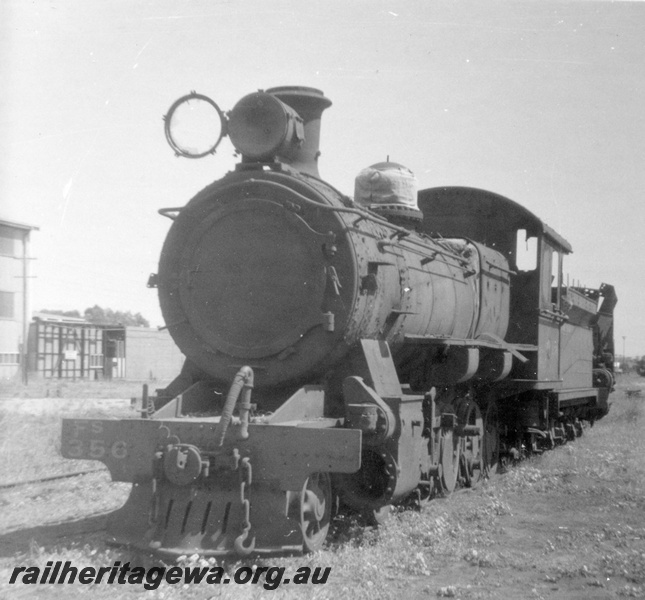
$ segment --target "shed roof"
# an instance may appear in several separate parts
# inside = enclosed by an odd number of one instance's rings
[[[39,230],[38,226],[28,224],[4,219],[0,218],[0,225],[28,231],[33,230]]]

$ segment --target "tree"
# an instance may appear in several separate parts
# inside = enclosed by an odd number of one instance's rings
[[[95,306],[86,309],[82,315],[78,310],[63,311],[65,310],[50,310],[44,309],[38,312],[67,317],[83,318],[90,323],[100,325],[133,326],[149,327],[149,321],[139,313],[134,314],[130,311],[115,311],[109,308],[103,308],[97,305],[93,305]]]
[[[134,314],[130,311],[115,311],[109,308],[103,308],[95,304],[94,306],[86,309],[84,313],[84,318],[89,322],[94,324],[107,325],[132,326],[138,326],[149,327],[149,321],[139,313]]]

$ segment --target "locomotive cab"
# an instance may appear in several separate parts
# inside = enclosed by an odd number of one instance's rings
[[[506,384],[509,396],[540,404],[540,410],[532,409],[525,412],[542,414],[544,418],[527,420],[531,427],[544,426],[548,421],[548,413],[557,414],[564,406],[573,414],[593,419],[607,412],[607,397],[613,386],[613,367],[607,367],[607,356],[613,356],[613,309],[616,303],[614,288],[606,284],[597,289],[565,285],[563,273],[563,258],[572,251],[570,244],[556,232],[528,210],[509,199],[487,191],[470,188],[449,187],[424,190],[419,193],[420,207],[425,216],[423,227],[441,232],[445,235],[462,235],[497,249],[508,258],[511,269],[510,323],[506,341],[514,345],[528,360],[515,362]],[[538,390],[549,390],[552,401],[548,407],[544,394],[537,394]]]

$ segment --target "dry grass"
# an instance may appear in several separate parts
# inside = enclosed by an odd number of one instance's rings
[[[100,469],[101,471],[85,477],[76,477],[65,481],[57,480],[31,485],[5,488],[1,490],[0,503],[0,530],[4,531],[61,521],[77,517],[81,514],[91,514],[113,510],[123,504],[127,495],[127,486],[111,483],[109,475],[101,463],[94,461],[73,461],[63,459],[60,455],[62,419],[67,416],[94,418],[107,418],[128,417],[133,415],[129,400],[85,400],[51,398],[38,400],[16,399],[0,401],[0,486],[73,473],[85,469]]]
[[[67,416],[86,418],[112,418],[133,416],[129,401],[68,400],[53,398],[42,400],[0,400],[0,485],[68,473],[87,468],[95,468],[101,464],[94,461],[72,461],[61,459],[60,452],[62,419]]]
[[[170,381],[144,381],[104,380],[100,381],[88,380],[69,380],[49,379],[34,377],[25,385],[15,380],[0,380],[0,400],[6,398],[76,398],[80,399],[95,398],[129,398],[141,395],[142,386],[145,382],[149,386],[151,393],[157,388],[164,388]]]
[[[457,492],[452,498],[434,500],[419,511],[400,511],[379,529],[365,528],[350,520],[340,522],[326,549],[314,556],[253,561],[247,564],[284,567],[291,573],[301,566],[333,567],[328,585],[284,586],[269,592],[260,585],[208,586],[204,585],[174,586],[162,584],[157,591],[146,592],[146,597],[168,600],[207,598],[329,598],[346,597],[375,599],[433,597],[480,598],[586,598],[645,597],[645,435],[645,398],[626,398],[625,389],[644,384],[645,380],[624,380],[614,395],[611,413],[574,443],[530,460],[471,491]],[[103,545],[101,535],[91,534],[65,539],[36,538],[26,555],[5,555],[0,561],[0,597],[11,567],[18,564],[43,565],[49,560],[70,560],[79,565],[106,566],[125,557]],[[25,494],[9,498],[4,508],[11,514],[22,514],[21,501],[29,512],[39,502],[39,512],[58,504],[75,507],[79,514],[116,500],[102,474],[94,474],[89,486],[84,478],[51,486],[48,497],[26,498]],[[58,414],[28,419],[26,426],[47,441],[39,452],[17,451],[13,460],[25,468],[32,462],[44,464],[53,459],[44,457],[56,444]],[[137,598],[141,586],[65,586],[65,597]],[[5,586],[5,594],[35,594],[36,590]],[[41,585],[37,595],[57,597],[61,590]],[[3,426],[6,434],[19,426],[15,420]],[[13,450],[3,444],[2,459]]]

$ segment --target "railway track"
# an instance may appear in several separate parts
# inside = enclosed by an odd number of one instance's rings
[[[41,483],[59,480],[106,470],[105,467],[97,467],[99,468],[84,469],[62,474],[33,479],[16,481],[0,484],[0,489],[7,489]]]

